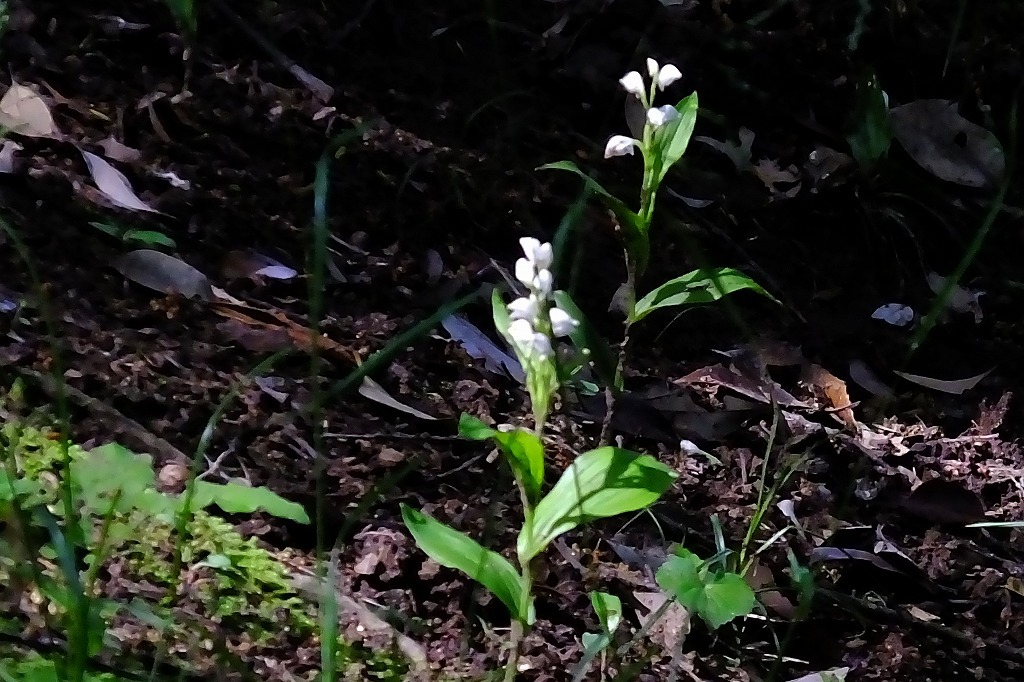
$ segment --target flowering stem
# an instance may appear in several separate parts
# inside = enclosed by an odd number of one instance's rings
[[[599,446],[606,446],[611,444],[611,427],[617,396],[622,383],[627,354],[633,315],[632,309],[635,301],[636,267],[635,260],[627,248],[625,255],[627,278],[625,285],[628,291],[630,311],[624,322],[623,336],[618,346],[617,359],[613,384],[607,387],[605,393],[605,413],[602,423]]]
[[[505,682],[513,682],[518,671],[519,654],[526,627],[528,616],[530,610],[532,593],[532,559],[521,561],[519,581],[519,601],[517,611],[520,617],[513,617],[510,630],[509,643],[509,654],[504,677]],[[524,515],[524,528],[530,527],[533,522],[533,505],[524,485],[516,475],[516,481],[523,505]],[[534,432],[538,439],[542,438],[542,434],[545,422],[543,418],[536,421],[534,425]]]

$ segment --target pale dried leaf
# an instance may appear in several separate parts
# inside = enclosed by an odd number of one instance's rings
[[[23,149],[21,145],[9,139],[4,141],[2,147],[0,147],[0,173],[13,173],[16,167],[16,160],[15,153]]]
[[[140,159],[142,155],[141,151],[125,145],[119,141],[112,137],[108,137],[98,143],[102,150],[105,156],[115,161],[127,163],[132,163]]]
[[[958,284],[953,284],[946,305],[956,313],[969,313],[973,315],[976,323],[980,323],[982,319],[982,312],[980,304],[980,298],[984,292],[964,288]],[[947,278],[931,271],[927,276],[927,282],[929,287],[935,295],[940,295],[947,283]]]
[[[844,682],[850,668],[844,667],[809,674],[789,681],[790,682]]]
[[[151,249],[140,249],[119,257],[113,265],[124,277],[138,284],[165,294],[177,294],[190,298],[198,298],[208,301],[214,298],[210,281],[204,274],[192,266],[172,256]]]
[[[131,210],[159,213],[156,209],[152,208],[137,197],[126,177],[103,158],[84,150],[80,150],[87,164],[94,182],[102,194],[116,206]]]
[[[879,379],[870,367],[863,360],[855,359],[850,361],[848,369],[851,380],[856,384],[873,395],[878,396],[891,396],[893,392],[891,388]]]
[[[944,380],[918,375],[911,374],[898,371],[893,371],[896,375],[912,383],[934,390],[955,395],[960,395],[967,391],[972,389],[993,370],[990,369],[978,375],[958,380]]]
[[[1005,172],[1005,159],[1003,150],[994,134],[960,115],[954,102],[941,99],[921,99],[893,108],[890,113],[893,134],[910,156],[923,168],[940,179],[966,186],[981,188],[994,186]]]
[[[651,626],[647,634],[652,641],[662,647],[667,652],[673,655],[682,650],[683,643],[690,630],[690,613],[675,600],[667,608],[665,612],[658,621]],[[669,598],[664,592],[633,592],[636,599],[651,611],[640,618],[641,624],[645,625],[650,618]]]
[[[435,417],[403,404],[392,397],[377,383],[368,377],[365,377],[357,391],[364,397],[373,401],[400,411],[417,418],[427,420],[437,420]]]
[[[16,133],[32,137],[50,137],[55,134],[56,128],[48,106],[45,102],[35,91],[28,87],[14,83],[0,99],[0,125],[11,130]]]

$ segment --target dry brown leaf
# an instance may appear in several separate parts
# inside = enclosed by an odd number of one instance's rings
[[[849,397],[845,382],[841,380],[819,365],[811,363],[805,367],[803,381],[811,387],[815,392],[826,399],[830,407],[845,426],[851,429],[855,429],[857,424],[852,408],[852,403]]]

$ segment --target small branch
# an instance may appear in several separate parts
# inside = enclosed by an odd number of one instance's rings
[[[231,23],[247,36],[270,57],[273,62],[293,75],[298,81],[323,102],[327,102],[333,97],[334,89],[325,82],[308,72],[271,43],[236,13],[228,7],[224,0],[212,0],[212,5]]]

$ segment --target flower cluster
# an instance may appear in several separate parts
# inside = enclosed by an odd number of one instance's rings
[[[551,304],[553,277],[550,269],[552,262],[552,248],[550,243],[542,243],[536,239],[527,237],[519,240],[525,255],[515,263],[515,277],[528,288],[528,294],[513,301],[508,306],[511,321],[507,333],[526,355],[545,360],[552,355],[551,337],[567,336],[579,323],[563,310]]]
[[[659,128],[679,117],[679,112],[672,105],[652,106],[657,90],[663,90],[681,78],[681,73],[677,67],[671,64],[660,65],[653,59],[647,58],[647,68],[651,81],[650,89],[646,84],[642,75],[637,71],[631,71],[621,78],[619,82],[626,91],[638,99],[646,110],[646,125],[653,129]],[[627,136],[615,135],[608,140],[605,149],[605,158],[616,156],[633,155],[634,147],[642,145],[641,141]]]

